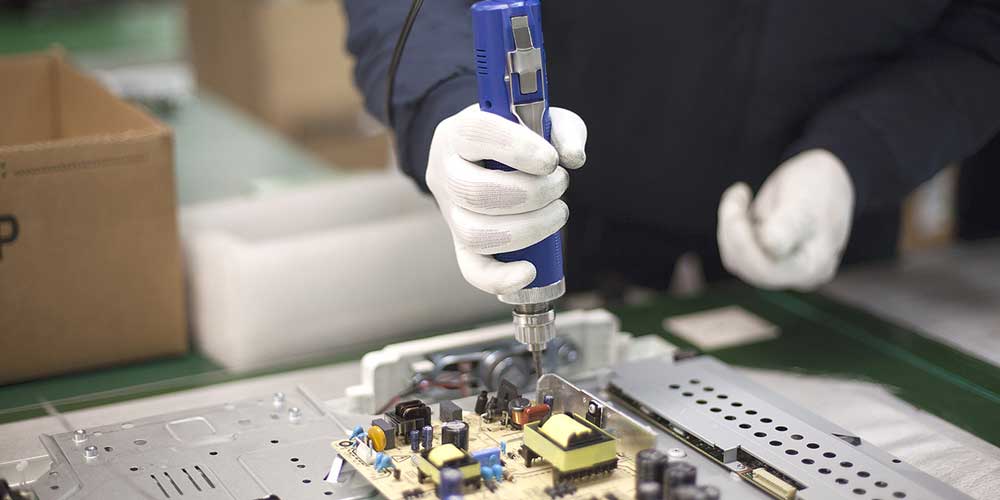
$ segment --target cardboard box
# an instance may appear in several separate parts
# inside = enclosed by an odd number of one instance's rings
[[[340,0],[187,0],[189,52],[200,88],[224,97],[295,139],[308,135],[307,144],[330,141],[351,144],[355,142],[377,142],[377,146],[364,148],[361,156],[349,148],[323,148],[323,156],[346,166],[385,166],[390,160],[390,142],[384,131],[374,134],[364,126],[362,99],[353,82],[353,58],[346,49],[347,22]],[[331,140],[316,139],[320,130]]]
[[[58,52],[0,58],[0,108],[5,112],[0,124],[0,351],[5,356],[0,368],[0,383],[3,383],[186,351],[187,343],[180,250],[176,218],[171,130],[135,107],[113,97],[93,79],[72,68]]]

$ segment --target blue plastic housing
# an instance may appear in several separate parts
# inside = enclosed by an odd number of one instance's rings
[[[545,139],[551,142],[551,124],[549,116],[547,74],[545,70],[545,52],[541,26],[540,4],[538,0],[484,0],[476,3],[471,7],[480,110],[496,114],[514,122],[520,122],[513,112],[512,105],[543,101],[544,105],[542,126]],[[516,50],[510,18],[527,15],[533,46],[541,50],[542,71],[537,72],[535,76],[538,80],[537,91],[529,94],[521,94],[519,75],[513,74],[509,85],[505,78],[507,71],[507,54]],[[535,288],[550,285],[563,279],[563,268],[561,235],[557,232],[539,242],[524,249],[495,255],[496,259],[505,262],[528,260],[536,269],[536,279],[525,288]],[[488,160],[485,167],[500,170],[514,170],[510,167]]]

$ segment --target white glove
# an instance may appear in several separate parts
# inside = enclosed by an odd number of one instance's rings
[[[832,280],[849,236],[854,203],[854,188],[845,167],[838,158],[826,150],[814,149],[799,154],[780,165],[766,180],[751,205],[752,190],[744,183],[734,184],[725,191],[719,204],[717,237],[722,262],[729,271],[752,285],[770,289],[789,288],[809,290]]]
[[[429,152],[426,182],[451,230],[458,262],[463,275],[470,284],[490,294],[505,294],[519,290],[534,280],[537,271],[529,261],[502,263],[490,255],[525,248],[558,231],[567,221],[569,212],[566,204],[558,199],[568,187],[569,179],[565,168],[576,169],[585,163],[586,126],[580,117],[566,109],[550,108],[552,145],[526,127],[480,109],[475,104],[442,121],[436,128]],[[513,171],[488,170],[480,162],[487,159],[498,161],[517,170]]]

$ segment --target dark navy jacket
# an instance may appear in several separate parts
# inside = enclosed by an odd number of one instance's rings
[[[552,104],[580,113],[589,127],[587,166],[572,175],[567,198],[572,213],[567,245],[567,265],[593,272],[619,272],[636,281],[662,285],[676,254],[694,249],[710,262],[717,258],[714,242],[717,204],[722,191],[733,182],[746,181],[756,189],[781,161],[807,148],[827,148],[845,162],[857,189],[857,212],[851,244],[892,250],[900,198],[944,166],[972,155],[1000,130],[1000,0],[677,0],[643,1],[543,0],[543,18]],[[423,188],[429,142],[438,121],[477,101],[467,0],[427,0],[413,29],[398,75],[395,103],[396,134],[402,167]],[[348,47],[358,58],[356,77],[370,112],[384,119],[386,73],[393,46],[410,2],[402,0],[345,0],[350,26]]]

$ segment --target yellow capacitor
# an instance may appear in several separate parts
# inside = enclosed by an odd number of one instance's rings
[[[387,440],[385,433],[381,427],[373,425],[368,429],[367,433],[368,437],[371,442],[372,449],[378,452],[384,451],[386,446]]]

